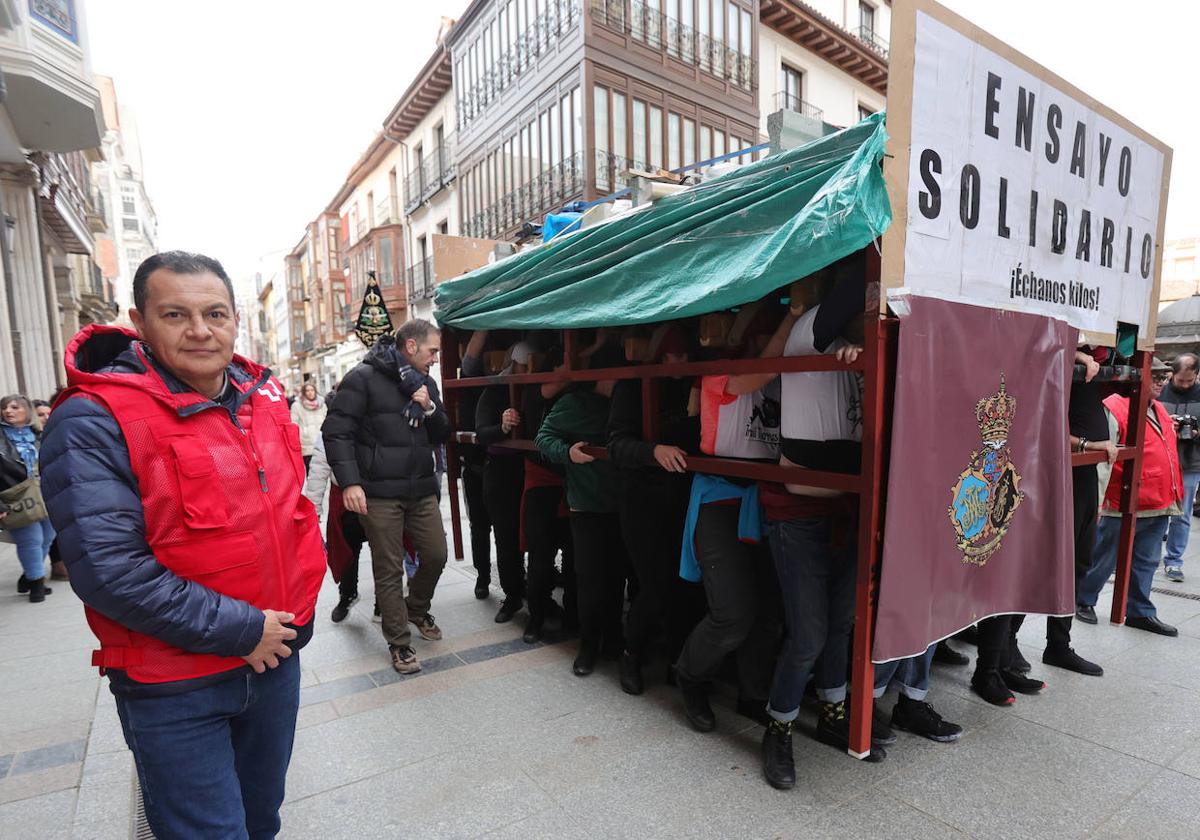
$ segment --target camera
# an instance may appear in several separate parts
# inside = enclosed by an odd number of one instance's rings
[[[1173,415],[1176,425],[1176,429],[1177,439],[1181,441],[1191,441],[1196,439],[1200,430],[1200,419],[1192,415]]]

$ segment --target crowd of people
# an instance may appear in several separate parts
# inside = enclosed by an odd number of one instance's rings
[[[44,599],[47,557],[53,540],[100,644],[92,660],[106,673],[135,762],[151,827],[161,836],[275,836],[299,702],[299,651],[312,636],[317,595],[327,567],[340,586],[331,621],[345,622],[358,596],[360,549],[370,544],[375,610],[396,672],[420,672],[419,641],[443,638],[432,609],[448,550],[441,509],[446,445],[455,437],[480,601],[490,598],[493,542],[502,599],[494,620],[508,623],[525,611],[524,641],[579,639],[571,669],[588,678],[602,658],[616,660],[620,688],[636,696],[659,674],[677,689],[682,719],[703,733],[718,726],[710,700],[713,683],[727,677],[737,688],[737,712],[764,724],[761,759],[766,781],[780,789],[796,784],[792,735],[803,704],[816,707],[816,739],[843,749],[849,745],[848,680],[857,566],[856,496],[814,486],[751,481],[693,472],[689,460],[705,454],[854,474],[861,468],[862,381],[850,366],[862,351],[865,318],[878,304],[857,254],[737,312],[644,328],[583,330],[574,365],[597,371],[597,381],[454,389],[449,412],[432,371],[444,340],[436,325],[414,318],[377,342],[325,400],[310,383],[291,401],[269,370],[232,353],[237,321],[231,282],[218,261],[170,251],[145,260],[134,277],[133,330],[93,325],[74,337],[66,353],[68,384],[44,427],[36,405],[18,395],[0,398],[0,528],[17,543],[22,569],[17,588]],[[1127,626],[1166,636],[1177,632],[1156,616],[1149,589],[1159,562],[1179,582],[1200,465],[1194,447],[1197,357],[1185,353],[1170,370],[1156,360],[1147,417]],[[1095,623],[1095,602],[1114,565],[1123,468],[1117,449],[1129,433],[1129,397],[1094,380],[1109,350],[1081,346],[1068,417],[1073,451],[1104,451],[1107,464],[1073,468],[1077,619]],[[965,666],[970,660],[942,639],[916,657],[875,666],[871,739],[878,756],[905,731],[944,743],[961,737],[962,727],[940,716],[929,700],[933,662]],[[972,689],[1001,707],[1046,689],[1015,643],[1022,616],[998,616],[959,635],[978,646]],[[563,366],[566,351],[555,332],[461,335],[461,376],[547,372]],[[660,378],[647,401],[640,379],[605,379],[602,370],[631,364],[822,354],[847,364],[831,371]],[[1043,663],[1099,677],[1103,670],[1071,648],[1071,617],[1050,617]],[[893,687],[898,699],[889,711],[877,702]]]

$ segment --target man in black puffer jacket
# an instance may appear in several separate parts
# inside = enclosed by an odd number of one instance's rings
[[[449,438],[451,427],[435,382],[428,374],[440,351],[440,333],[430,322],[417,318],[402,325],[394,338],[382,337],[361,363],[345,376],[321,428],[327,457],[343,495],[344,507],[360,515],[370,545],[377,600],[395,671],[408,674],[421,670],[411,643],[410,620],[426,640],[439,640],[442,634],[428,610],[447,557],[447,545],[438,502],[439,479],[435,471],[434,449]],[[407,531],[421,560],[405,596],[404,535]]]

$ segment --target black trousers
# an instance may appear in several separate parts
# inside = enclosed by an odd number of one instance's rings
[[[703,588],[682,580],[678,575],[684,522],[687,510],[687,498],[684,494],[661,491],[655,484],[650,486],[626,484],[620,505],[620,525],[637,585],[637,589],[626,618],[625,633],[626,650],[644,658],[661,624],[665,624],[665,635],[669,660],[675,662],[687,637],[706,611]]]
[[[362,547],[367,538],[358,515],[346,509],[341,516],[341,525],[344,537],[352,552],[352,560],[345,570],[339,584],[339,595],[344,599],[358,596],[359,568],[359,561]]]
[[[1091,567],[1093,551],[1096,537],[1099,502],[1098,474],[1096,464],[1072,468],[1073,522],[1075,541],[1074,567],[1076,588]],[[1069,646],[1071,639],[1072,617],[1048,617],[1047,622],[1047,646]]]
[[[517,454],[489,457],[483,472],[483,496],[495,537],[499,577],[505,600],[522,601],[525,593],[525,580],[524,559],[520,543],[520,510],[524,479],[524,456]]]
[[[483,465],[462,459],[460,472],[468,517],[473,565],[481,579],[486,582],[490,582],[491,572],[491,521],[484,501],[483,486]]]
[[[616,514],[571,511],[570,524],[575,552],[575,571],[578,595],[578,617],[581,639],[584,644],[603,645],[606,649],[619,650],[622,644],[621,617],[624,584],[625,548]]]
[[[1013,648],[1013,636],[1024,620],[1024,615],[1001,615],[982,620],[978,624],[978,655],[976,663],[976,672],[981,673],[991,670],[1007,669],[1011,664],[1011,652]]]
[[[562,551],[564,584],[563,605],[569,624],[575,623],[578,609],[570,519],[558,515],[563,498],[563,488],[559,486],[533,487],[525,491],[523,505],[523,528],[528,551],[527,596],[530,621],[541,625],[551,605],[554,582],[554,562],[557,554]]]
[[[728,654],[736,652],[739,694],[742,698],[766,701],[780,644],[782,623],[778,579],[765,543],[757,546],[738,540],[739,506],[707,504],[700,509],[695,532],[697,557],[709,611],[688,636],[677,663],[679,675],[694,682],[713,678]]]

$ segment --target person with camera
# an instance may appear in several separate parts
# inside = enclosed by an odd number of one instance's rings
[[[42,428],[32,405],[25,396],[9,395],[0,399],[0,520],[0,529],[5,530],[15,544],[23,572],[17,583],[18,594],[28,593],[30,603],[41,603],[52,590],[46,586],[45,562],[56,534],[46,514],[36,480],[38,453]]]
[[[1165,386],[1159,399],[1175,422],[1179,461],[1182,469],[1184,498],[1182,513],[1172,517],[1168,526],[1166,547],[1163,562],[1167,579],[1179,583],[1184,582],[1183,555],[1188,545],[1194,501],[1200,480],[1200,386],[1197,382],[1197,376],[1200,371],[1200,357],[1193,353],[1182,353],[1172,362],[1172,376]]]

